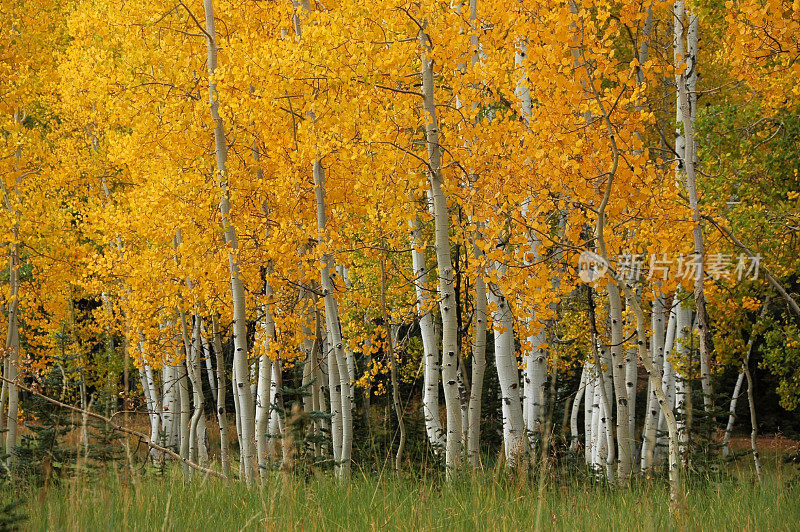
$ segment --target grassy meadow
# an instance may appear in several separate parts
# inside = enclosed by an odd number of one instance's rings
[[[186,484],[179,468],[132,472],[123,469],[66,480],[54,485],[18,491],[0,490],[0,500],[9,501],[21,497],[24,501],[16,510],[28,517],[19,524],[22,530],[467,530],[769,530],[797,530],[800,525],[800,472],[795,465],[782,463],[780,452],[765,452],[765,480],[762,486],[757,483],[748,456],[743,457],[717,478],[695,476],[686,480],[687,505],[674,518],[669,515],[667,484],[661,480],[635,481],[628,490],[620,490],[580,475],[540,482],[537,477],[512,476],[500,470],[462,476],[447,484],[440,476],[416,478],[391,472],[369,473],[354,471],[352,481],[345,485],[325,473],[302,478],[295,474],[272,472],[264,487],[248,488],[242,484],[195,476],[193,482]]]

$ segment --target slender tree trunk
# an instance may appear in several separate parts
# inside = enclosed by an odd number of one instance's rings
[[[594,442],[596,438],[594,428],[593,417],[596,401],[597,371],[593,362],[593,356],[584,363],[584,371],[586,375],[584,398],[584,459],[586,465],[591,467]]]
[[[179,411],[180,407],[177,386],[176,370],[173,362],[166,362],[162,369],[162,382],[163,386],[162,401],[162,425],[164,433],[164,445],[169,448],[174,450],[178,450],[179,440],[178,427]]]
[[[329,389],[330,375],[328,360],[328,345],[327,336],[323,328],[321,314],[320,310],[314,307],[314,315],[315,327],[318,349],[315,353],[316,359],[316,363],[314,367],[316,382],[318,405],[318,411],[332,414],[334,405],[329,403],[327,399],[330,395]],[[321,429],[331,434],[335,432],[333,429],[331,420],[325,418],[320,421]]]
[[[234,402],[234,415],[237,438],[237,442],[239,442],[239,452],[240,456],[239,465],[239,473],[241,478],[245,479],[245,462],[241,445],[242,439],[242,429],[241,416],[242,410],[240,406],[240,397],[239,390],[237,385],[240,381],[238,374],[236,363],[232,364],[231,377],[231,385]]]
[[[239,274],[237,233],[235,228],[230,221],[230,209],[226,163],[227,159],[227,147],[222,119],[219,113],[219,105],[217,87],[214,77],[217,66],[217,48],[213,0],[204,0],[205,24],[205,32],[207,44],[207,59],[209,78],[209,91],[210,113],[215,123],[214,132],[216,167],[222,190],[220,210],[227,245],[233,307],[234,373],[241,429],[240,446],[245,480],[248,485],[252,482],[257,468],[254,435],[255,430],[253,400],[250,388],[246,382],[248,375],[248,354],[245,297],[244,287]]]
[[[541,347],[547,343],[546,331],[543,326],[537,333],[526,338],[530,348],[524,353],[523,357],[525,364],[523,387],[523,417],[526,431],[532,443],[535,436],[541,437],[544,424],[543,419],[547,382],[547,352]],[[520,38],[515,54],[515,65],[521,69],[521,74],[514,91],[519,101],[521,117],[528,126],[532,112],[532,101],[528,85],[526,64],[527,50],[527,42],[526,38]],[[527,236],[534,263],[541,260],[539,249],[540,243],[535,234],[531,232]],[[530,312],[526,320],[529,325],[536,320],[536,311],[530,308]],[[528,206],[531,201],[530,196],[523,206],[521,214],[527,218],[528,214]]]
[[[467,429],[466,436],[466,451],[470,465],[474,468],[480,467],[480,450],[482,398],[486,365],[487,305],[487,294],[483,268],[479,265],[483,254],[476,243],[482,238],[480,230],[481,224],[477,223],[477,227],[472,236],[473,257],[477,265],[474,283],[475,289],[474,317],[475,321],[472,351],[472,369],[470,393],[468,403]],[[469,0],[469,19],[473,32],[470,36],[470,42],[473,52],[471,63],[474,67],[480,60],[480,45],[478,35],[479,24],[477,20],[477,0]]]
[[[224,357],[218,324],[216,316],[212,313],[212,339],[214,352],[216,359],[216,369],[217,387],[218,393],[216,401],[216,409],[220,435],[220,449],[223,474],[230,479],[230,459],[228,429],[228,422],[225,397],[226,395],[226,375]]]
[[[321,272],[321,281],[325,310],[325,318],[331,349],[331,356],[329,366],[330,373],[334,376],[334,366],[338,381],[331,382],[332,390],[335,386],[340,397],[341,406],[340,410],[342,435],[339,459],[338,476],[343,479],[349,478],[353,432],[352,431],[352,409],[350,403],[350,381],[339,320],[338,308],[334,294],[335,289],[330,274],[334,266],[331,253],[325,253],[322,258],[324,266]],[[313,172],[316,195],[317,225],[320,236],[319,241],[320,245],[325,245],[327,240],[325,186],[325,174],[320,160],[316,160],[313,164]]]
[[[680,474],[680,466],[678,458],[677,424],[672,409],[667,407],[667,399],[663,391],[663,385],[660,375],[656,370],[648,356],[646,344],[646,320],[643,310],[636,300],[632,298],[632,294],[629,288],[625,287],[625,290],[631,299],[632,305],[637,321],[637,335],[638,353],[652,382],[652,387],[656,391],[658,402],[665,417],[669,436],[669,459],[668,463],[670,483],[670,493],[671,507],[674,511],[682,506],[684,497]]]
[[[469,425],[467,437],[467,452],[470,463],[473,468],[477,468],[480,464],[480,447],[482,399],[484,376],[486,366],[487,306],[487,298],[486,287],[482,271],[478,270],[474,281],[475,289],[475,296],[474,313],[475,325],[473,346],[472,375],[472,385],[470,389],[469,410]],[[473,255],[476,261],[480,260],[482,253],[475,243],[473,243]],[[475,242],[480,238],[480,234],[476,234]]]
[[[595,387],[595,397],[593,413],[593,428],[592,433],[596,440],[592,450],[592,465],[594,469],[599,469],[604,466],[608,480],[614,482],[615,440],[613,421],[613,413],[611,400],[613,392],[612,363],[611,351],[600,346],[600,339],[596,322],[595,305],[591,287],[587,285],[587,300],[588,304],[592,346],[597,378],[597,383]]]
[[[5,433],[7,420],[6,411],[6,405],[8,398],[9,384],[4,380],[0,389],[0,433]],[[9,359],[7,355],[2,356],[2,368],[0,368],[4,377],[9,378]],[[2,443],[3,452],[5,453],[5,441],[3,438]]]
[[[618,466],[617,471],[617,479],[620,484],[627,484],[632,470],[631,440],[629,416],[628,390],[626,383],[626,367],[623,342],[624,338],[623,329],[622,306],[619,288],[613,283],[609,283],[607,287],[609,299],[609,313],[611,332],[611,344],[610,348],[614,394],[616,401],[616,426]]]
[[[677,336],[677,318],[678,308],[681,303],[678,291],[676,292],[673,305],[670,309],[670,313],[665,340],[663,374],[663,389],[666,399],[666,403],[669,409],[674,409],[675,402],[676,375],[672,362],[673,350]],[[658,429],[662,434],[667,432],[666,419],[662,410],[659,414]],[[662,449],[668,446],[668,436],[665,435],[658,438],[658,444]],[[663,453],[660,453],[653,465],[661,461]]]
[[[499,287],[491,286],[489,298],[496,308],[493,312],[493,320],[495,351],[495,360],[501,392],[501,398],[505,457],[509,466],[514,468],[526,451],[525,439],[525,430],[520,399],[519,378],[518,365],[514,347],[513,318],[507,301]],[[497,268],[503,269],[498,263]]]
[[[342,460],[341,456],[342,448],[342,397],[340,385],[339,368],[331,349],[333,342],[330,338],[330,331],[326,328],[326,338],[323,351],[327,360],[328,380],[328,388],[330,400],[330,413],[331,437],[333,449],[333,458],[337,471]]]
[[[308,315],[306,321],[302,324],[303,338],[303,354],[304,356],[302,370],[302,388],[308,392],[302,396],[303,410],[308,413],[315,409],[314,404],[312,381],[314,377],[314,353],[316,349],[316,338],[313,334],[309,325]]]
[[[628,434],[630,445],[630,450],[632,461],[632,471],[635,472],[639,470],[639,457],[637,452],[639,448],[636,436],[636,411],[637,397],[638,375],[637,352],[635,348],[626,350],[625,359],[626,370],[625,373],[625,382],[627,391],[628,409]]]
[[[353,432],[352,428],[351,383],[349,370],[340,328],[338,306],[335,297],[331,273],[335,268],[333,257],[329,252],[322,256],[323,268],[320,275],[325,309],[325,321],[330,348],[329,367],[329,381],[330,385],[332,422],[341,432],[341,439],[337,450],[337,433],[334,429],[334,458],[337,463],[337,475],[342,479],[349,479],[350,472]],[[315,191],[318,237],[318,244],[323,246],[327,243],[325,174],[320,155],[316,154],[312,167]],[[295,12],[294,20],[296,37],[302,40],[302,28],[299,15]],[[300,4],[307,15],[310,10],[310,4],[306,1]],[[293,0],[293,6],[297,9],[297,2]],[[313,110],[309,114],[314,122]],[[336,406],[338,406],[338,420]]]
[[[15,381],[18,377],[20,341],[19,336],[19,320],[18,316],[19,304],[19,259],[18,228],[16,225],[13,230],[15,242],[10,245],[9,280],[10,294],[8,306],[8,323],[6,345],[8,356],[7,370],[3,376],[10,381],[8,385],[8,409],[6,427],[5,451],[8,455],[7,466],[11,467],[15,461],[14,450],[17,446],[18,436],[18,422],[19,392]]]
[[[266,462],[268,458],[268,427],[271,408],[270,397],[270,386],[272,370],[272,362],[267,354],[265,353],[259,357],[259,373],[256,400],[256,424],[255,428],[257,451],[257,458],[259,466],[259,472],[263,483],[266,479],[267,473],[266,466]]]
[[[749,366],[749,359],[746,357],[744,364],[744,371],[748,385],[747,394],[750,413],[751,429],[751,446],[758,482],[763,483],[764,479],[760,459],[757,442],[757,422],[755,405],[753,387],[753,380]]]
[[[748,341],[745,356],[743,361],[742,370],[738,377],[731,401],[729,413],[729,419],[727,424],[723,441],[723,453],[726,457],[730,454],[729,443],[734,421],[736,417],[735,410],[743,379],[747,376],[748,388],[747,392],[751,423],[751,447],[753,454],[754,462],[759,482],[763,482],[763,478],[757,444],[757,422],[754,402],[752,376],[749,370],[749,362],[756,336],[760,333],[761,327],[767,312],[771,297],[767,296],[762,305],[762,309],[759,318],[753,327]]]
[[[615,278],[611,280],[620,287],[630,302],[636,317],[638,354],[648,373],[653,388],[656,392],[659,403],[667,424],[669,435],[669,465],[671,510],[675,511],[683,505],[684,497],[680,476],[678,457],[677,427],[673,411],[666,406],[666,398],[662,388],[661,375],[657,373],[647,352],[646,326],[647,322],[644,312],[629,287]],[[603,103],[592,84],[593,96],[603,115],[612,149],[612,162],[608,176],[605,191],[598,209],[595,234],[600,255],[608,264],[608,255],[605,240],[605,211],[612,191],[613,181],[619,162],[619,154],[612,125]],[[587,74],[591,76],[588,65],[584,65],[587,70]]]
[[[139,370],[141,383],[146,401],[151,427],[150,434],[150,441],[159,444],[164,445],[160,437],[161,417],[160,412],[162,404],[156,387],[152,368],[143,358],[141,362],[142,368]],[[150,452],[152,459],[156,462],[162,460],[162,454],[155,449],[151,448]],[[140,351],[144,356],[144,342],[143,337],[140,332]]]
[[[723,456],[727,458],[730,454],[730,440],[736,416],[736,411],[738,399],[741,393],[741,388],[746,375],[743,370],[739,373],[733,392],[729,409],[729,416],[724,435],[722,452]],[[749,341],[748,346],[747,355],[749,355],[751,346]]]
[[[419,35],[421,50],[423,108],[426,134],[428,175],[434,210],[435,240],[438,274],[438,289],[439,305],[442,318],[442,378],[447,415],[446,428],[445,459],[448,479],[459,466],[461,456],[461,429],[460,404],[457,382],[457,335],[456,296],[454,288],[454,275],[451,257],[451,246],[449,232],[450,223],[441,165],[441,148],[439,144],[439,128],[436,107],[434,81],[434,60],[428,58],[431,50],[431,42],[425,30],[427,22],[423,22]]]
[[[345,357],[347,369],[347,373],[349,380],[349,396],[351,411],[355,412],[356,408],[355,393],[355,386],[354,384],[356,379],[355,375],[356,369],[355,354],[346,342],[345,345]],[[345,289],[349,290],[352,285],[348,274],[348,270],[342,265],[337,265],[336,269],[344,283]],[[337,304],[337,315],[338,313],[338,301]]]
[[[641,472],[647,472],[654,463],[659,415],[657,395],[652,387],[652,383],[649,383],[642,440]],[[655,297],[651,317],[651,358],[655,371],[664,378],[664,371],[665,341],[666,333],[664,329],[665,314],[664,295]],[[670,309],[669,326],[674,327],[674,315]]]
[[[303,409],[308,414],[314,411],[320,411],[319,396],[319,384],[316,377],[318,372],[317,353],[319,349],[319,340],[315,331],[311,331],[314,320],[311,314],[307,313],[305,317],[305,321],[302,325],[304,349],[304,356],[302,380],[302,385],[307,394],[303,396]],[[310,428],[311,433],[315,435],[319,434],[319,425],[312,417],[312,424]],[[314,447],[315,455],[319,455],[320,450],[318,444],[314,443]],[[309,299],[304,290],[301,290],[300,299]]]
[[[194,408],[192,417],[190,431],[192,448],[190,454],[192,460],[198,463],[204,463],[204,457],[207,457],[207,451],[205,448],[205,442],[204,423],[202,423],[204,416],[204,397],[202,387],[202,374],[200,358],[200,323],[196,315],[194,319],[191,347],[191,358],[187,360],[187,369],[192,388],[192,399]]]
[[[423,387],[422,406],[425,423],[426,433],[435,453],[439,454],[444,450],[445,442],[445,432],[442,427],[439,415],[439,389],[440,359],[434,321],[430,306],[430,299],[427,294],[427,268],[424,251],[419,251],[422,244],[419,216],[411,224],[411,245],[412,263],[415,279],[415,288],[417,299],[417,310],[420,316],[419,321],[423,347]]]
[[[395,358],[395,339],[394,326],[391,321],[391,317],[387,305],[387,283],[385,257],[385,241],[384,244],[384,254],[381,258],[381,291],[380,298],[383,322],[386,332],[386,344],[390,367],[390,375],[392,390],[392,401],[398,423],[399,435],[399,442],[395,460],[395,471],[401,471],[402,460],[406,442],[406,431],[403,416],[398,380],[397,362]]]
[[[192,472],[186,461],[191,461],[190,435],[191,415],[191,410],[186,363],[187,362],[183,361],[176,366],[177,370],[177,386],[180,399],[179,434],[180,438],[179,443],[180,454],[182,461],[182,467],[185,481],[190,481]]]
[[[218,400],[218,388],[212,361],[212,355],[211,348],[204,333],[203,334],[204,327],[202,323],[202,319],[200,315],[195,318],[201,321],[201,340],[202,354],[205,366],[207,379],[208,381],[214,403],[216,404]]]
[[[273,439],[267,440],[273,434],[268,434],[268,425],[273,409],[273,372],[280,372],[280,362],[271,360],[270,355],[272,343],[275,337],[276,331],[271,302],[273,294],[270,284],[265,276],[264,283],[264,289],[263,318],[261,324],[262,330],[261,332],[264,352],[259,359],[256,401],[256,432],[257,460],[259,464],[259,471],[262,482],[266,480],[266,469],[267,449],[272,446]],[[277,363],[279,367],[272,367]]]
[[[585,364],[582,370],[578,389],[572,403],[572,406],[570,416],[570,451],[576,451],[578,447],[579,439],[578,420],[580,404],[586,394],[587,382],[587,372]]]
[[[158,430],[159,426],[157,402],[153,400],[152,393],[152,389],[149,384],[145,369],[139,369],[139,373],[140,381],[145,399],[148,416],[151,424],[150,441],[158,443]],[[154,449],[150,450],[151,457],[156,462],[156,456],[154,456]]]
[[[688,418],[690,410],[687,401],[691,393],[689,381],[689,375],[682,375],[676,371],[675,382],[675,407],[677,422],[678,437],[680,445],[679,453],[683,464],[687,465],[688,455]],[[676,353],[681,365],[688,365],[689,353],[689,340],[691,336],[691,310],[686,308],[679,304],[676,310],[677,314],[676,323],[678,341],[676,343]]]
[[[280,359],[273,360],[268,369],[269,373],[268,378],[269,387],[268,406],[267,408],[269,420],[267,430],[267,454],[271,460],[276,461],[277,457],[278,438],[282,438],[284,436],[282,419],[278,410],[280,397],[280,389],[282,386],[282,365]],[[285,452],[283,458],[286,459]]]
[[[698,314],[698,329],[700,336],[700,352],[701,382],[703,394],[704,408],[707,415],[711,414],[713,393],[710,375],[710,330],[704,292],[704,273],[705,251],[702,229],[702,218],[699,207],[696,180],[697,149],[693,126],[696,118],[697,100],[696,85],[697,81],[698,17],[686,13],[684,0],[676,0],[674,16],[676,75],[678,110],[678,122],[682,124],[683,131],[678,130],[676,142],[680,142],[683,133],[683,157],[678,169],[680,174],[681,168],[685,174],[687,188],[694,226],[693,233],[697,269],[694,287],[695,306]]]

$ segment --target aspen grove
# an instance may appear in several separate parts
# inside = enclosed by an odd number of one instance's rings
[[[77,453],[67,461],[50,452],[47,472],[89,460],[100,437],[118,462],[180,469],[187,484],[211,476],[253,487],[274,485],[278,472],[330,475],[345,484],[378,470],[440,474],[443,486],[483,469],[511,477],[531,474],[543,483],[570,469],[623,491],[639,480],[667,484],[672,516],[683,510],[691,477],[726,468],[737,455],[762,478],[757,418],[774,395],[782,430],[800,423],[793,411],[800,401],[800,2],[785,0],[342,1],[296,0],[0,0],[0,284],[1,321],[6,329],[0,402],[4,483],[21,485],[43,434],[33,429],[57,417]],[[739,432],[747,436],[745,451],[731,446]]]

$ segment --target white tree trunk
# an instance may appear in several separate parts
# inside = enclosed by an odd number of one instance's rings
[[[180,400],[179,433],[179,451],[182,461],[182,468],[185,481],[191,480],[192,471],[185,460],[192,460],[191,456],[190,439],[190,429],[192,413],[191,409],[186,361],[183,361],[176,366],[176,374],[178,393]]]
[[[723,439],[723,456],[727,458],[730,454],[730,448],[729,444],[732,431],[736,416],[736,409],[741,387],[746,376],[746,372],[749,368],[749,362],[755,340],[758,334],[760,334],[762,324],[767,312],[771,297],[768,295],[762,304],[762,309],[758,319],[752,328],[748,339],[741,371],[738,376],[737,381],[732,396],[729,409],[729,416]],[[748,401],[751,412],[751,420],[754,432],[756,423],[754,409],[754,405],[751,399],[752,391],[751,379],[748,379]],[[762,480],[762,476],[760,470],[760,462],[758,458],[756,441],[755,436],[751,434],[752,438],[752,448],[754,455],[754,459],[759,479]]]
[[[579,438],[578,419],[580,406],[583,399],[586,394],[587,380],[587,372],[585,364],[582,370],[578,389],[572,403],[570,418],[570,444],[569,449],[574,452],[578,449]]]
[[[259,373],[256,400],[256,424],[255,428],[257,451],[257,456],[259,467],[259,471],[262,482],[267,478],[266,463],[268,459],[268,427],[271,407],[270,394],[270,384],[272,372],[271,370],[272,362],[266,353],[260,356],[259,361]]]
[[[191,420],[190,435],[191,448],[190,453],[193,461],[204,464],[204,457],[207,458],[207,450],[205,446],[204,415],[204,399],[202,387],[202,373],[200,357],[201,344],[200,337],[200,321],[195,316],[193,327],[193,331],[190,354],[191,358],[187,359],[187,369],[192,388],[192,399],[194,408]]]
[[[689,436],[687,422],[689,414],[688,395],[691,391],[687,376],[675,371],[675,407],[679,442],[680,444],[679,452],[682,461],[686,463],[687,457]],[[676,323],[677,334],[676,349],[676,358],[682,362],[688,361],[692,326],[691,319],[692,310],[678,304]]]
[[[228,441],[228,423],[225,398],[226,394],[226,375],[225,370],[224,355],[216,316],[212,314],[212,339],[215,357],[216,357],[216,371],[218,395],[217,396],[216,409],[220,435],[220,451],[223,474],[230,478],[230,455]],[[233,397],[238,397],[235,393]]]
[[[227,245],[233,309],[234,368],[235,388],[238,395],[238,403],[241,433],[240,446],[245,480],[248,485],[253,481],[257,465],[255,453],[254,426],[254,413],[252,393],[246,382],[248,374],[248,354],[245,297],[244,287],[239,275],[237,234],[235,228],[230,222],[230,206],[228,194],[228,179],[226,167],[227,155],[227,147],[223,123],[219,111],[219,102],[214,77],[217,66],[217,48],[213,4],[213,0],[204,0],[205,30],[207,45],[207,61],[209,77],[209,91],[210,113],[215,123],[214,134],[216,165],[222,190],[220,205],[220,212]]]
[[[356,378],[355,374],[356,370],[355,354],[348,344],[345,343],[344,351],[347,368],[347,372],[349,380],[349,395],[351,411],[355,412],[356,405],[355,398],[355,385],[354,385]],[[351,282],[348,274],[348,270],[342,265],[337,265],[336,270],[339,274],[347,290],[351,287]],[[338,309],[338,301],[337,304],[337,316],[339,312]]]
[[[630,348],[625,353],[625,382],[627,391],[628,407],[628,431],[630,442],[630,450],[632,461],[632,471],[638,471],[638,444],[636,438],[636,410],[637,398],[638,376],[637,352],[635,348]]]
[[[444,188],[444,181],[441,168],[441,148],[439,142],[439,129],[435,99],[434,76],[434,61],[428,58],[431,48],[431,42],[425,30],[426,21],[418,34],[421,48],[423,110],[425,118],[428,171],[429,182],[433,201],[435,232],[435,244],[438,272],[438,289],[439,305],[442,318],[442,378],[447,416],[446,427],[445,460],[448,478],[452,477],[460,462],[461,446],[461,427],[460,404],[457,382],[457,368],[458,364],[456,300],[449,231],[449,213]]]
[[[171,449],[178,450],[180,441],[179,427],[180,423],[180,399],[178,391],[177,369],[173,363],[167,363],[162,369],[163,392],[162,397],[163,404],[162,409],[162,424],[165,435],[165,446]]]
[[[654,463],[659,415],[660,410],[656,393],[652,388],[652,383],[648,383],[648,391],[644,425],[642,436],[642,448],[641,471],[646,472]],[[666,332],[664,328],[665,312],[664,295],[655,298],[651,315],[651,350],[650,355],[655,370],[664,378],[664,348]],[[670,309],[670,326],[674,328],[674,313]]]
[[[474,312],[475,326],[473,346],[472,375],[472,385],[470,389],[468,429],[467,438],[467,454],[472,467],[478,467],[480,463],[480,438],[481,430],[480,426],[481,418],[483,385],[486,363],[485,359],[487,330],[487,298],[486,287],[482,271],[478,271],[474,282],[475,286],[475,297]],[[473,255],[477,262],[482,254],[477,246],[473,242]],[[475,242],[481,237],[478,233],[475,238]]]
[[[334,294],[334,286],[329,273],[334,269],[333,258],[330,253],[325,253],[322,258],[324,266],[320,273],[325,311],[325,319],[330,345],[330,351],[329,368],[331,376],[336,375],[338,381],[331,381],[332,404],[334,392],[339,396],[341,422],[341,447],[339,451],[339,465],[337,469],[339,477],[345,479],[349,477],[353,433],[352,428],[352,408],[350,402],[350,381],[343,341],[340,328],[338,308]],[[325,245],[326,239],[326,221],[325,178],[324,170],[320,161],[316,160],[313,164],[313,172],[316,196],[317,222],[320,244]]]
[[[218,389],[214,370],[212,362],[212,355],[211,348],[204,333],[203,334],[204,327],[202,323],[202,319],[199,315],[195,318],[201,321],[201,339],[202,353],[206,371],[206,374],[210,389],[212,393],[212,397],[215,405],[218,399]]]
[[[730,440],[736,416],[736,410],[739,396],[741,395],[741,389],[745,376],[743,369],[738,375],[731,399],[729,410],[729,416],[724,435],[722,451],[723,456],[727,458],[730,454]],[[749,354],[749,346],[748,344],[748,356]]]
[[[680,467],[678,455],[678,447],[677,424],[672,410],[666,407],[667,400],[663,391],[663,385],[661,377],[655,369],[647,353],[646,340],[646,320],[645,315],[639,303],[635,300],[629,287],[623,285],[627,297],[629,297],[636,317],[638,354],[648,373],[653,389],[656,390],[658,401],[666,421],[669,443],[668,467],[670,483],[670,494],[671,510],[681,506],[684,495],[681,480]]]
[[[257,459],[259,466],[259,471],[262,482],[266,479],[267,471],[265,467],[268,456],[268,450],[272,445],[268,423],[273,409],[274,399],[273,385],[274,379],[273,373],[276,369],[279,373],[280,362],[271,360],[269,355],[276,331],[271,302],[273,294],[269,281],[265,280],[264,289],[263,318],[261,322],[261,341],[264,352],[259,359],[256,400],[256,433]]]
[[[753,380],[749,365],[749,357],[744,360],[744,371],[748,386],[747,393],[751,425],[751,449],[753,454],[754,464],[759,482],[763,483],[764,479],[757,442],[757,422],[753,386]]]
[[[6,427],[5,451],[8,455],[7,462],[9,468],[14,462],[14,456],[13,452],[17,445],[18,439],[18,425],[19,391],[15,382],[18,376],[20,343],[19,334],[19,244],[15,242],[10,246],[9,275],[9,281],[10,293],[8,307],[8,322],[6,348],[8,358],[7,371],[3,376],[11,381],[8,386],[8,409]],[[18,242],[18,229],[16,225],[13,232],[15,238]]]
[[[330,409],[331,416],[330,421],[331,436],[333,451],[333,460],[337,468],[341,462],[342,440],[342,397],[340,385],[339,368],[335,360],[332,360],[333,356],[331,346],[333,342],[330,339],[330,331],[326,329],[326,339],[324,345],[325,360],[328,362],[327,366],[328,386]]]
[[[510,468],[516,466],[526,450],[525,426],[523,421],[520,397],[518,365],[514,346],[513,319],[508,302],[499,287],[491,286],[489,298],[496,308],[492,313],[495,345],[495,358],[501,394],[502,414],[505,457]],[[497,269],[501,269],[500,265],[496,264]]]
[[[426,432],[429,441],[435,453],[439,454],[444,450],[445,442],[445,432],[442,427],[439,412],[439,388],[440,360],[436,332],[430,306],[430,299],[427,294],[427,268],[424,251],[419,250],[422,244],[420,232],[420,221],[418,216],[415,221],[411,223],[411,244],[412,266],[414,271],[415,287],[417,302],[417,309],[423,346],[423,389],[422,406]]]
[[[541,437],[544,426],[543,416],[546,402],[547,374],[547,352],[541,347],[547,343],[544,327],[536,335],[530,336],[527,340],[531,347],[525,356],[524,388],[523,393],[524,400],[523,409],[526,431],[530,437],[537,436]]]
[[[676,375],[672,364],[669,358],[673,355],[673,351],[677,334],[677,320],[678,308],[680,304],[678,293],[676,293],[674,303],[670,310],[670,314],[665,341],[662,389],[664,394],[665,400],[664,404],[668,409],[673,410],[675,405],[675,395]],[[659,415],[658,430],[663,435],[658,438],[658,445],[662,450],[668,446],[668,440],[666,419],[662,408]],[[659,452],[653,465],[659,462],[663,453]]]
[[[613,421],[613,382],[612,369],[613,363],[610,350],[599,346],[599,358],[598,383],[596,387],[599,405],[598,412],[598,431],[596,435],[599,439],[595,446],[597,453],[595,460],[595,465],[598,469],[605,468],[606,477],[610,481],[614,481],[614,467],[616,452],[616,448]]]
[[[598,380],[596,373],[596,368],[593,362],[587,361],[584,365],[584,371],[586,375],[584,398],[584,452],[585,464],[590,467],[593,463],[594,443],[596,439],[595,431],[594,418],[595,405],[598,404],[596,398],[596,389]]]
[[[629,415],[628,392],[626,381],[626,367],[623,342],[624,338],[623,327],[621,295],[615,283],[609,283],[607,287],[609,299],[609,314],[611,334],[611,343],[610,350],[613,393],[616,400],[616,426],[618,466],[617,471],[617,480],[621,483],[627,483],[632,470],[631,440]]]
[[[282,437],[282,443],[286,444],[288,440],[285,437],[283,421],[279,411],[281,401],[280,396],[280,390],[282,386],[282,364],[279,358],[272,362],[270,370],[270,381],[269,396],[270,412],[268,430],[268,445],[267,443],[268,455],[273,459],[277,459],[277,449],[278,439]],[[288,458],[284,451],[283,456],[284,461]],[[281,446],[285,451],[285,445]]]
[[[141,383],[145,398],[150,422],[150,441],[164,444],[160,439],[160,429],[161,423],[160,412],[161,406],[154,380],[152,368],[146,362],[142,361],[142,369],[139,370]],[[161,453],[154,449],[151,449],[150,454],[153,460],[157,461],[161,459]],[[140,347],[143,351],[143,342],[140,342]]]
[[[704,293],[704,273],[705,251],[696,182],[697,148],[694,130],[697,108],[697,96],[696,87],[698,75],[697,66],[698,36],[698,16],[686,13],[684,0],[676,0],[674,15],[674,50],[677,70],[676,78],[677,90],[677,120],[683,127],[683,131],[678,130],[676,137],[678,143],[683,138],[683,156],[678,168],[679,178],[682,170],[685,175],[690,206],[692,211],[694,246],[697,259],[697,274],[694,285],[695,306],[698,314],[698,328],[700,335],[699,349],[700,353],[701,381],[705,412],[710,415],[712,404],[712,390],[710,372],[710,333]],[[680,70],[681,64],[685,64],[685,70]]]

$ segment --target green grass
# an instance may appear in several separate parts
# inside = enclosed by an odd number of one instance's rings
[[[262,530],[266,529],[427,530],[531,530],[537,520],[539,493],[535,482],[492,472],[445,483],[439,479],[419,479],[385,474],[381,477],[355,474],[347,486],[326,475],[306,480],[275,472],[263,488],[248,489],[240,483],[198,478],[186,485],[177,469],[160,476],[153,473],[126,479],[124,475],[110,474],[88,481],[69,480],[56,486],[19,493],[0,487],[0,500],[22,495],[26,500],[21,511],[29,516],[22,530]],[[552,482],[543,487],[540,519],[542,530],[663,530],[667,529],[710,530],[792,530],[800,526],[800,486],[795,469],[776,462],[769,467],[765,485],[755,485],[747,467],[738,466],[733,479],[692,481],[687,486],[687,507],[675,522],[669,515],[666,485],[661,481],[637,482],[624,491],[583,479]]]

